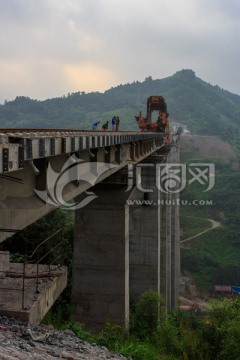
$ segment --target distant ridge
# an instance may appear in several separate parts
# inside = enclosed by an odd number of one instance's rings
[[[26,97],[18,96],[15,100],[7,102],[0,106],[0,127],[57,127],[90,129],[92,121],[97,119],[101,122],[108,120],[114,115],[119,115],[121,122],[120,130],[138,130],[134,116],[138,114],[140,110],[146,112],[146,100],[149,95],[162,95],[167,102],[171,120],[186,124],[192,134],[209,135],[218,136],[240,149],[240,96],[222,89],[218,86],[209,84],[196,76],[194,71],[190,69],[184,69],[177,72],[172,76],[161,79],[153,80],[151,76],[147,77],[143,82],[136,81],[123,85],[121,84],[102,93],[98,92],[87,93],[80,91],[58,98],[48,99],[44,101],[33,100]]]

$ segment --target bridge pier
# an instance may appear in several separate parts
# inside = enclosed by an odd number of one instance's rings
[[[180,217],[179,192],[174,192],[172,195],[171,218],[172,219],[171,234],[171,277],[172,291],[171,304],[171,308],[178,308],[179,286],[179,282],[181,274],[180,255]],[[177,143],[175,147],[172,148],[171,153],[171,162],[178,164],[180,163],[180,155],[179,144]]]
[[[160,293],[164,301],[164,306],[166,311],[171,308],[172,285],[171,280],[172,280],[171,267],[171,261],[172,259],[171,254],[172,250],[174,251],[171,246],[171,225],[172,227],[171,210],[172,206],[171,205],[172,197],[170,193],[161,193],[161,204],[160,221],[161,225],[160,230],[161,243],[160,254]]]
[[[129,300],[137,301],[142,293],[148,290],[155,290],[163,297],[165,310],[177,308],[180,266],[179,239],[179,207],[174,200],[178,198],[178,193],[161,191],[156,172],[158,168],[156,165],[162,162],[176,163],[176,155],[170,154],[172,150],[163,156],[159,155],[150,156],[145,162],[138,166],[136,178],[141,178],[141,183],[138,182],[131,194],[125,192],[126,186],[111,183],[105,184],[99,184],[92,190],[99,197],[87,206],[76,211],[75,241],[74,246],[72,301],[74,308],[74,319],[86,324],[92,328],[100,328],[109,321],[123,326],[127,326],[129,313]],[[82,195],[78,201],[83,199]]]
[[[73,264],[73,272],[72,301],[74,309],[74,318],[79,321],[83,322],[91,328],[100,328],[107,322],[112,322],[125,326],[127,325],[129,310],[129,243],[128,210],[126,206],[126,200],[129,196],[124,190],[126,188],[120,185],[100,184],[94,187],[94,193],[99,197],[84,208],[76,211],[76,217]]]
[[[156,186],[156,166],[155,168],[156,157],[150,157],[138,167],[136,177],[141,178],[141,183],[138,183],[130,198],[129,207],[129,219],[130,237],[129,241],[130,247],[130,269],[129,273],[130,289],[130,300],[137,301],[142,293],[148,290],[160,291],[160,234],[159,230],[160,226],[160,208],[159,203],[160,193]]]
[[[136,301],[142,293],[148,290],[153,290],[159,292],[163,299],[163,304],[166,310],[177,307],[180,267],[179,228],[179,206],[177,205],[178,193],[170,192],[164,192],[157,176],[158,169],[158,165],[171,164],[180,162],[175,150],[171,149],[169,153],[150,156],[142,163],[141,176],[141,184],[138,184],[130,199],[133,205],[129,206],[130,222],[129,226],[130,228],[130,298]]]

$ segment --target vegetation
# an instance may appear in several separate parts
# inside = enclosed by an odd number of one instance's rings
[[[205,219],[209,218],[221,222],[221,227],[205,233],[192,240],[190,247],[181,249],[181,265],[183,273],[190,275],[195,280],[198,290],[208,291],[211,295],[215,284],[229,285],[238,285],[240,282],[240,224],[238,219],[240,218],[240,205],[238,201],[238,194],[240,183],[240,170],[237,168],[233,168],[231,161],[225,161],[218,159],[196,157],[196,151],[189,152],[185,155],[183,146],[183,156],[187,164],[194,162],[215,163],[215,184],[212,190],[205,193],[201,191],[199,183],[193,183],[187,187],[181,195],[181,199],[192,201],[193,199],[210,201],[213,205],[205,206],[181,206],[181,217],[182,239],[183,239],[209,228],[209,222]]]
[[[181,228],[182,226],[183,234],[183,240],[196,235],[206,230],[207,229],[211,228],[211,224],[210,223],[207,219],[201,218],[200,218],[197,216],[190,215],[186,215],[184,216],[180,216]]]
[[[139,302],[132,309],[130,315],[129,328],[125,329],[113,324],[108,323],[100,333],[92,333],[86,330],[82,324],[70,320],[63,323],[61,316],[52,314],[47,317],[44,322],[54,324],[56,328],[61,330],[70,329],[81,339],[104,346],[111,350],[116,351],[127,357],[131,357],[134,360],[215,360],[226,360],[239,359],[239,345],[238,338],[240,334],[240,301],[238,297],[230,301],[216,301],[211,304],[208,312],[204,314],[193,311],[186,312],[181,310],[172,311],[167,314],[161,310],[161,306],[162,300],[157,292],[149,291],[141,295]]]
[[[26,254],[28,255],[32,254],[38,245],[48,238],[59,229],[63,228],[63,235],[62,235],[65,240],[64,244],[61,249],[62,253],[61,261],[67,265],[69,265],[71,261],[72,256],[73,238],[73,212],[65,211],[61,209],[56,209],[56,210],[43,217],[34,223],[23,230],[17,233],[0,244],[0,249],[3,251],[9,250],[13,254],[20,257]],[[43,253],[47,253],[55,244],[59,239],[55,240],[54,239],[54,243],[50,242],[46,242],[42,251]]]

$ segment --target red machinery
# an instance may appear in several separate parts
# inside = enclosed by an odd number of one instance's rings
[[[170,125],[169,123],[167,109],[167,105],[163,97],[161,96],[150,96],[147,100],[147,111],[145,119],[142,115],[142,113],[140,110],[139,116],[134,117],[137,119],[138,126],[142,131],[147,131],[160,132],[165,133],[165,132],[169,133],[170,129]],[[152,112],[154,111],[158,111],[158,117],[157,122],[153,123],[152,120]]]

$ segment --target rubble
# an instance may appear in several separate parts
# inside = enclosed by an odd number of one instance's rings
[[[20,320],[4,316],[0,316],[0,360],[54,360],[58,359],[73,360],[128,360],[120,354],[108,350],[107,348],[94,344],[90,344],[76,337],[71,330],[59,331],[49,327],[38,325],[30,325]]]

